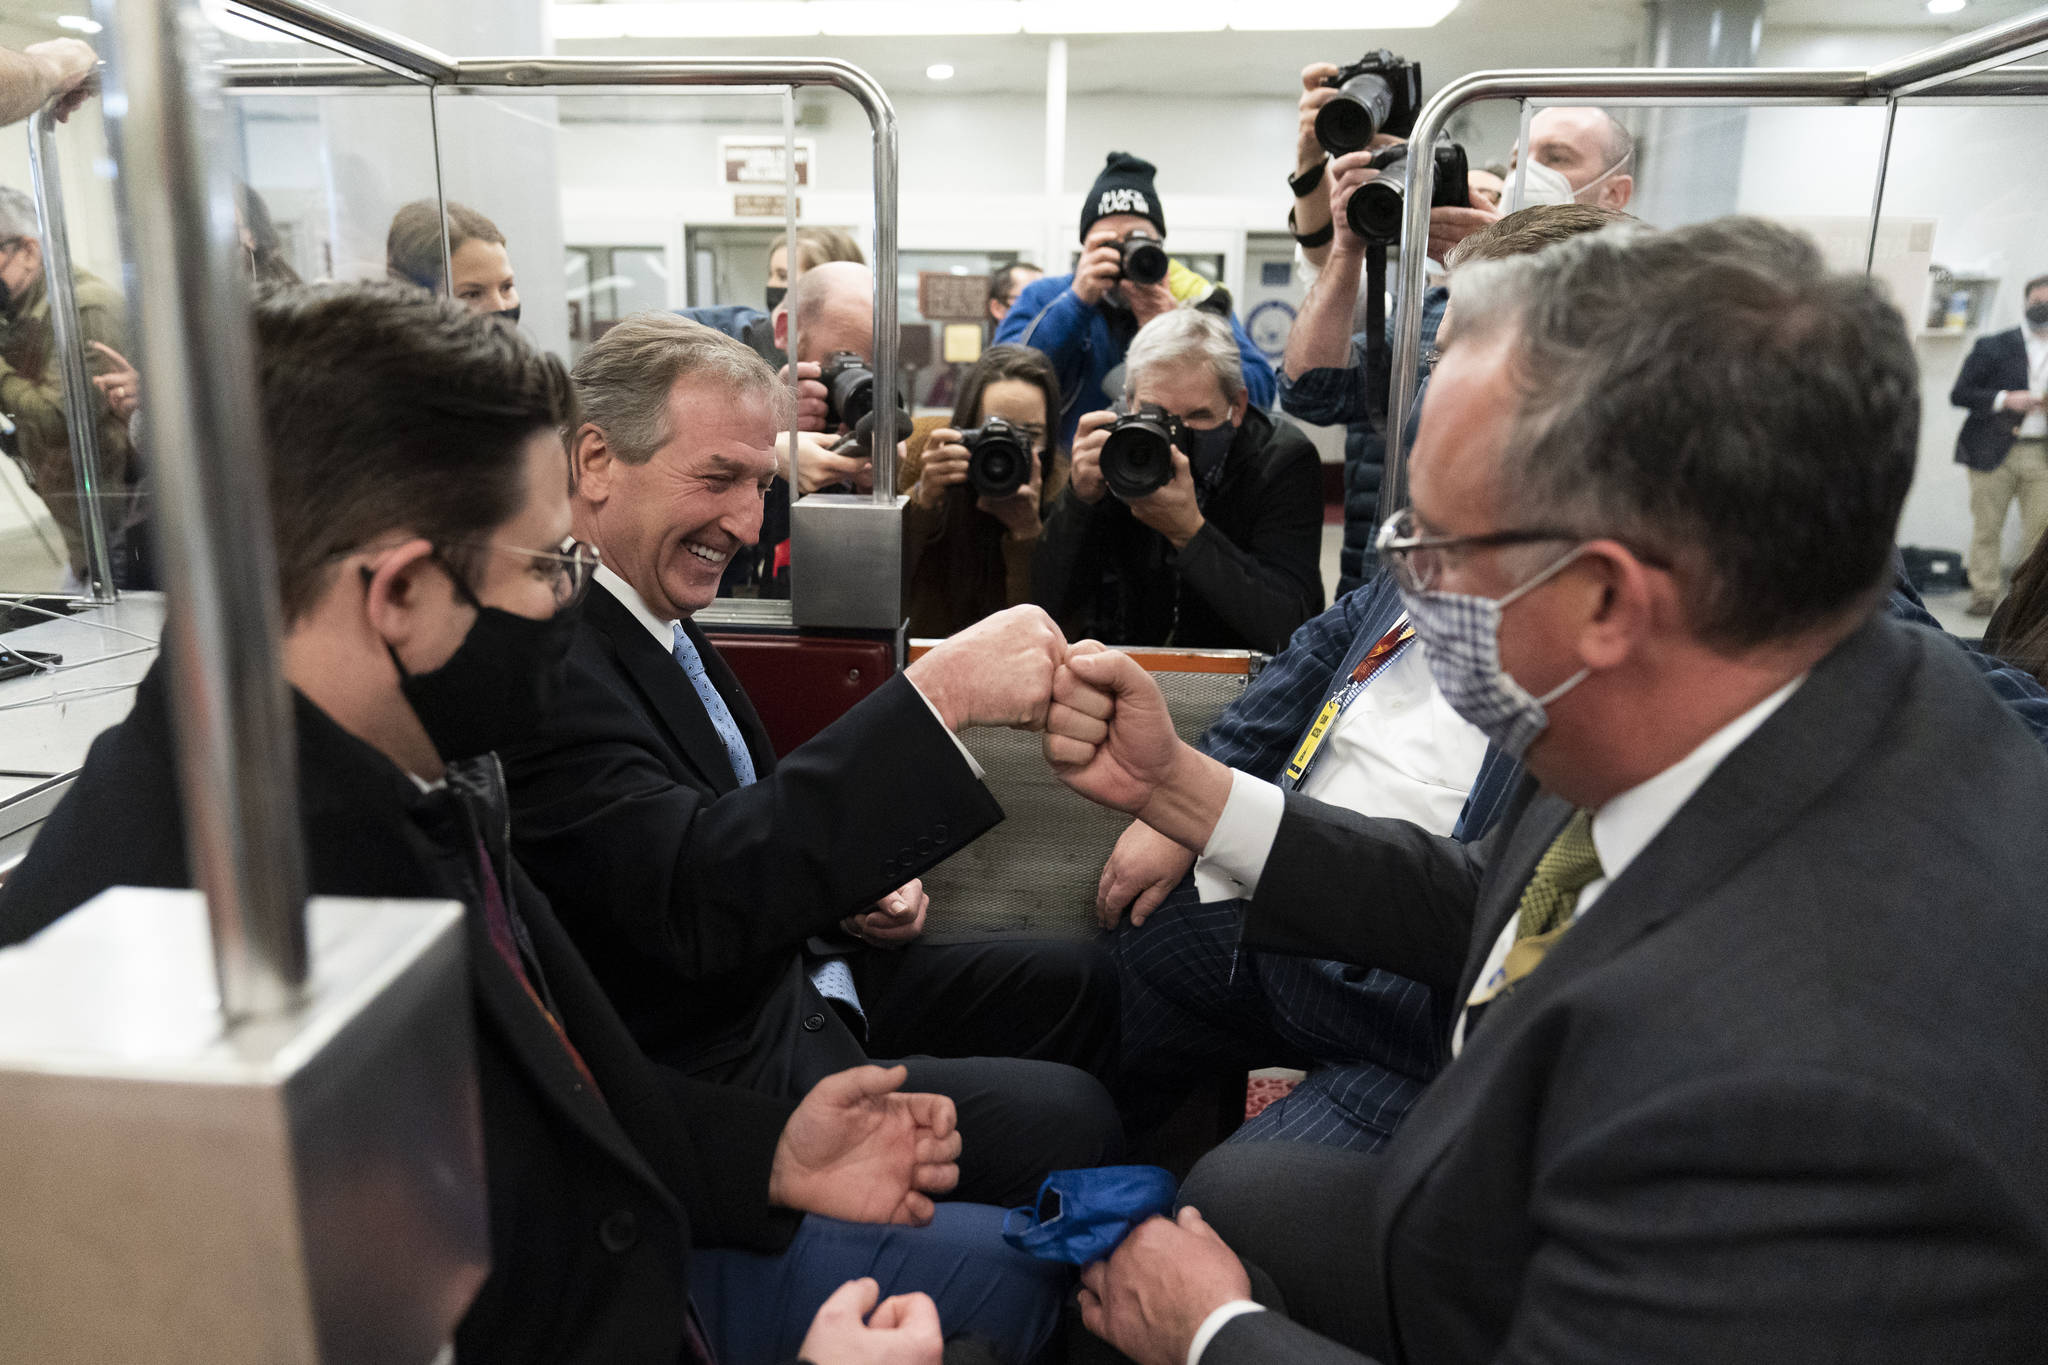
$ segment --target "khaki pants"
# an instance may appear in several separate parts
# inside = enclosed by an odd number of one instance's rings
[[[2036,438],[2016,441],[2002,464],[1992,471],[1969,471],[1973,531],[1967,566],[1973,598],[1995,599],[2002,590],[2001,570],[2003,530],[2011,504],[2018,499],[2022,526],[2022,558],[2039,542],[2048,525],[2048,440]]]

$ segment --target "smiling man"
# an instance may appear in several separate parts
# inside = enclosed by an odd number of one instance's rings
[[[765,362],[741,342],[667,313],[628,317],[583,354],[574,375],[585,418],[572,437],[576,534],[602,550],[603,563],[575,636],[565,697],[527,742],[508,752],[516,846],[646,1050],[679,1070],[789,1096],[870,1055],[909,1057],[913,1083],[956,1098],[966,1143],[962,1195],[1010,1205],[1030,1200],[1047,1169],[1113,1160],[1122,1140],[1110,1098],[1089,1071],[1105,1067],[1115,1044],[1115,986],[1105,952],[1090,942],[920,943],[926,903],[917,875],[995,824],[1003,815],[951,732],[972,724],[1039,726],[1065,641],[1042,610],[1016,607],[946,641],[780,762],[737,679],[689,618],[712,601],[728,558],[757,540],[790,399]]]

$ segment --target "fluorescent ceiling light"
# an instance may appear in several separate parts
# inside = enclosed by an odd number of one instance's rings
[[[1968,0],[1928,0],[1925,7],[1930,14],[1949,14],[1958,12],[1964,8]]]
[[[933,81],[943,81],[951,79],[955,74],[955,69],[951,64],[943,63],[936,63],[926,67],[926,76]]]
[[[59,27],[75,32],[88,35],[100,33],[103,25],[85,16],[65,14],[57,17],[56,22]]]
[[[739,37],[768,39],[823,36],[996,36],[1020,33],[1055,34],[1246,31],[1369,30],[1433,27],[1457,7],[1458,0],[1142,0],[744,0],[609,0],[603,3],[556,3],[550,7],[552,30],[557,39]]]

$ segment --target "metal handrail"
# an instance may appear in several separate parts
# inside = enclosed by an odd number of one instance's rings
[[[1474,73],[1450,82],[1427,102],[1417,119],[1410,140],[1433,146],[1456,113],[1472,103],[1492,99],[1597,101],[1605,105],[1888,105],[1894,108],[1902,92],[1930,89],[1942,79],[1934,58],[1957,63],[1952,73],[1962,88],[2006,95],[2030,93],[2018,74],[1975,75],[1998,61],[2019,59],[2048,45],[2048,8],[2020,19],[1996,25],[1896,63],[1864,72],[1851,69],[1584,69],[1541,72],[1503,71]],[[1406,158],[1407,177],[1379,514],[1382,521],[1407,503],[1406,426],[1416,398],[1430,205],[1436,175],[1433,157]],[[1871,233],[1875,239],[1877,206],[1873,205]],[[2048,83],[2030,92],[2048,95]]]
[[[142,370],[150,376],[150,444],[166,599],[163,657],[168,665],[187,848],[196,883],[206,893],[223,1012],[231,1019],[278,1013],[295,1003],[308,971],[305,890],[291,701],[278,664],[281,617],[250,317],[250,291],[240,259],[230,181],[211,149],[225,144],[225,123],[199,0],[100,0],[103,16],[111,7],[118,58],[109,65],[106,111],[112,132]]]
[[[451,79],[456,65],[454,58],[381,27],[360,21],[312,0],[227,0],[226,9],[241,16],[289,30],[292,34],[394,70],[405,72],[430,83]]]
[[[86,588],[92,603],[111,603],[115,596],[109,537],[102,502],[101,472],[103,467],[97,416],[102,398],[88,374],[54,133],[58,100],[53,100],[29,120],[29,153],[32,187],[43,251],[44,281],[48,294],[54,353],[59,368],[65,408],[65,427],[73,466],[78,515],[85,552]]]

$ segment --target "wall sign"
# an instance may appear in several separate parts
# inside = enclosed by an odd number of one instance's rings
[[[922,318],[937,322],[979,322],[985,319],[990,276],[986,274],[955,274],[943,271],[920,271],[918,282],[918,308]]]
[[[736,193],[733,197],[735,218],[766,218],[787,219],[786,198],[783,194],[750,193]],[[800,219],[802,212],[800,195],[797,202],[797,214]]]
[[[784,158],[785,145],[780,138],[753,136],[731,136],[719,138],[722,182],[730,185],[782,187],[786,182]],[[800,139],[795,142],[795,183],[807,187],[814,148],[814,140]]]

